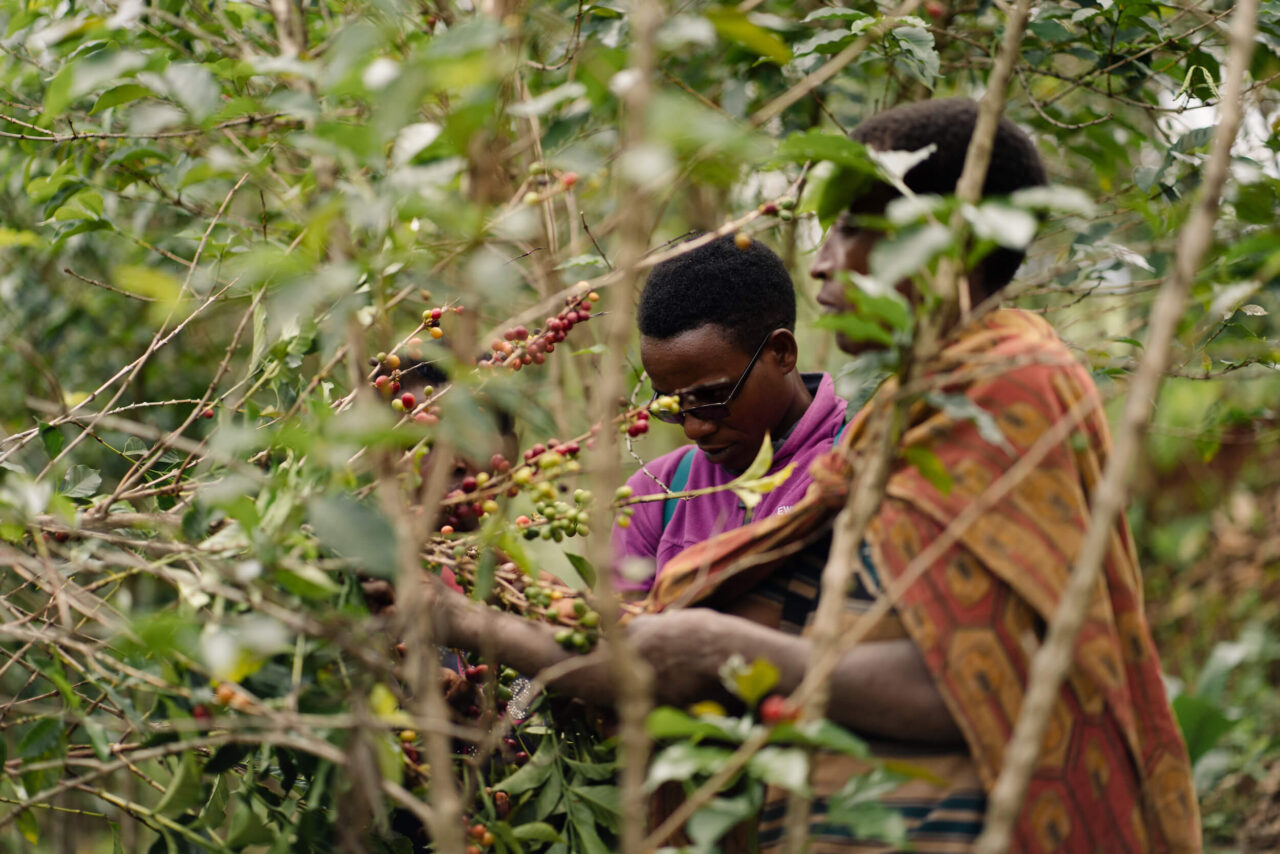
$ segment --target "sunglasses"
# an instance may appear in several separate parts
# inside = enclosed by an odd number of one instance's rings
[[[686,398],[692,396],[689,392],[676,392],[674,396],[678,396],[683,407],[676,411],[671,411],[662,409],[650,410],[655,418],[666,423],[682,424],[688,415],[704,421],[719,421],[729,417],[731,404],[740,391],[775,330],[771,330],[761,342],[742,373],[724,400],[711,403],[683,406]],[[649,404],[660,397],[656,390]]]

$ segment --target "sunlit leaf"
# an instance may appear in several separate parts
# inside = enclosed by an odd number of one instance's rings
[[[935,453],[927,448],[920,446],[908,446],[903,452],[905,459],[936,489],[943,495],[949,495],[954,482],[951,476]]]
[[[782,39],[775,34],[752,22],[747,14],[732,8],[722,7],[709,10],[705,13],[722,38],[733,42],[771,61],[781,65],[790,61],[792,56],[791,50]]]
[[[807,794],[809,790],[808,776],[809,772],[809,762],[807,753],[801,749],[770,746],[763,748],[748,761],[748,768],[753,774],[766,782],[799,794]]]
[[[777,666],[766,658],[757,658],[748,664],[735,657],[726,662],[720,669],[721,680],[727,689],[750,706],[754,706],[776,686],[781,675]]]
[[[133,83],[118,85],[99,96],[89,114],[95,114],[116,106],[153,95],[152,90],[145,86]]]

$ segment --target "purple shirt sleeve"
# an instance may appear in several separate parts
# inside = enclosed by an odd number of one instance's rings
[[[651,587],[656,576],[656,558],[663,525],[663,502],[647,502],[633,505],[635,512],[628,527],[624,529],[615,524],[612,529],[611,540],[614,557],[613,580],[616,591],[647,592]],[[637,471],[626,481],[636,495],[646,495],[662,492],[661,487],[642,471]],[[640,561],[650,562],[647,578],[626,578],[623,573],[624,564],[630,571]]]

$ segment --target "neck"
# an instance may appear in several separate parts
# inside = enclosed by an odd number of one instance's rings
[[[782,417],[776,425],[771,434],[775,439],[789,431],[803,415],[812,402],[813,398],[804,383],[799,371],[795,370],[791,372],[788,386],[790,391],[790,401]]]

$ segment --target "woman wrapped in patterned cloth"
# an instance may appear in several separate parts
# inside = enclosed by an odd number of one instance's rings
[[[1036,315],[1008,309],[992,311],[954,329],[923,374],[944,396],[963,399],[986,415],[959,420],[924,401],[912,406],[883,498],[862,544],[857,600],[896,588],[895,614],[874,631],[879,638],[901,632],[911,639],[962,737],[962,756],[933,791],[919,783],[883,798],[906,816],[915,851],[967,851],[981,828],[982,799],[997,777],[1027,685],[1030,663],[1060,602],[1089,519],[1091,497],[1109,450],[1109,433],[1093,379],[1044,320]],[[1199,852],[1199,819],[1187,755],[1163,689],[1158,658],[1143,612],[1142,583],[1129,530],[1122,516],[1116,524],[1101,580],[1074,650],[1074,668],[1061,688],[1016,828],[1017,852]],[[851,423],[840,450],[815,463],[809,497],[792,514],[759,522],[689,549],[666,565],[647,601],[648,610],[661,613],[673,604],[720,603],[724,590],[789,571],[758,562],[758,556],[787,550],[787,545],[815,539],[846,502],[848,459],[867,449],[867,423],[874,410],[890,404],[899,386],[890,379]],[[872,117],[853,131],[854,138],[879,151],[937,150],[904,177],[915,194],[954,193],[978,107],[965,99],[907,105]],[[843,271],[869,274],[871,253],[882,235],[869,226],[898,192],[881,183],[861,194],[832,228],[810,271],[822,283],[819,302],[831,312],[850,311]],[[1031,142],[1011,123],[1001,120],[983,195],[1003,195],[1043,181],[1043,170]],[[832,757],[818,768],[811,852],[878,850],[845,837],[822,819],[822,795],[838,789],[855,769]],[[998,249],[967,274],[974,304],[1005,287],[1021,260],[1021,253]],[[764,849],[777,836],[785,799],[778,793],[767,802],[759,830]],[[928,452],[946,469],[950,481],[941,485],[907,462],[913,451]],[[872,746],[881,755],[903,754],[909,740]],[[831,716],[838,717],[841,702],[869,700],[833,693]],[[840,337],[841,348],[855,353],[867,345]],[[930,556],[925,548],[945,537],[950,546]],[[849,629],[858,620],[857,607],[848,608]],[[909,282],[897,287],[912,299]]]

